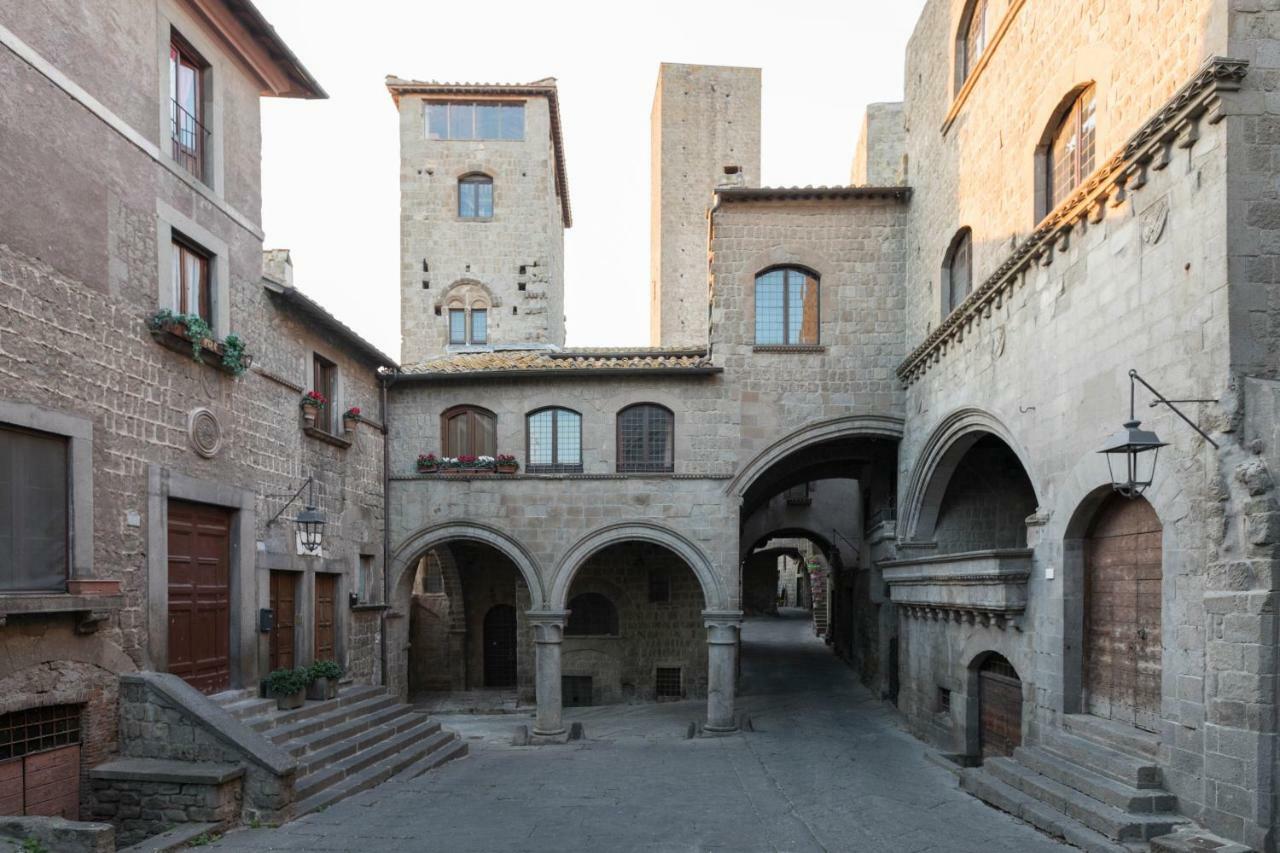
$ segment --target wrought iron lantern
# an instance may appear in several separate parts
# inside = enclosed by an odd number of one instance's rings
[[[1153,431],[1142,429],[1140,421],[1136,417],[1136,383],[1140,383],[1158,398],[1149,405],[1166,405],[1214,447],[1218,447],[1215,441],[1184,414],[1174,403],[1207,403],[1215,400],[1167,400],[1131,368],[1129,372],[1130,384],[1130,416],[1119,431],[1112,435],[1098,452],[1106,455],[1113,489],[1124,497],[1132,499],[1141,496],[1153,482],[1160,448],[1167,446]]]
[[[304,488],[308,490],[308,497],[303,509],[294,520],[300,545],[306,552],[314,554],[320,550],[323,540],[323,531],[326,521],[325,515],[315,506],[314,495],[314,476],[309,476],[283,506],[267,523],[269,525],[278,519],[284,512],[301,494]]]

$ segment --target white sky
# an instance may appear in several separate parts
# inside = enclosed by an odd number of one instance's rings
[[[901,100],[904,48],[925,0],[790,0],[782,5],[739,0],[654,0],[635,4],[562,2],[371,0],[355,4],[309,0],[258,0],[259,7],[330,95],[329,101],[263,100],[263,218],[267,247],[291,249],[297,285],[393,357],[399,353],[399,164],[397,116],[383,82],[385,76],[470,82],[526,82],[549,76],[558,78],[574,227],[566,232],[566,309],[569,346],[648,345],[649,193],[649,116],[658,65],[662,61],[762,67],[763,71],[763,181],[764,185],[846,184],[862,113],[869,102]]]

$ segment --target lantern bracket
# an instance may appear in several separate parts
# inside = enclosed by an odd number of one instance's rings
[[[1166,398],[1149,383],[1138,374],[1136,370],[1130,369],[1128,373],[1131,381],[1131,421],[1136,420],[1135,402],[1136,390],[1135,382],[1140,383],[1158,399],[1150,402],[1150,407],[1164,404],[1216,449],[1220,446],[1202,429],[1174,404],[1179,403],[1210,403],[1218,401],[1201,399],[1191,400],[1171,400]]]
[[[288,497],[288,499],[274,515],[268,520],[264,526],[269,526],[280,518],[280,517],[299,497],[303,490],[314,486],[314,477],[309,475],[292,495],[285,494],[277,495],[272,495],[269,497]],[[308,504],[313,504],[313,489],[309,496]]]

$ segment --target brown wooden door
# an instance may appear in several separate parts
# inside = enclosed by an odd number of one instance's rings
[[[230,683],[229,658],[230,609],[229,568],[230,514],[222,508],[170,500],[168,528],[168,670],[184,679],[202,692],[210,693],[227,688]]]
[[[270,606],[273,612],[274,620],[269,642],[270,646],[270,670],[295,667],[295,626],[296,614],[297,572],[273,571],[270,574]]]
[[[509,605],[499,604],[491,608],[485,615],[483,627],[484,657],[484,683],[486,687],[515,687],[517,678],[516,663],[517,659],[516,646],[517,625],[515,608]]]
[[[317,573],[315,577],[315,596],[314,611],[315,629],[314,660],[329,660],[336,661],[335,647],[337,574]]]
[[[979,672],[979,696],[980,742],[982,758],[1011,755],[1021,742],[1022,708],[1022,690],[1021,683],[1014,668],[1001,655],[991,654],[983,663]]]
[[[1160,708],[1162,663],[1161,608],[1162,590],[1162,525],[1148,501],[1114,496],[1103,506],[1093,524],[1086,546],[1085,626],[1085,707],[1089,713],[1156,731]]]

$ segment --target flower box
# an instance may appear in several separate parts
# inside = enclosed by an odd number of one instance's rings
[[[306,698],[310,700],[322,701],[336,698],[338,693],[338,679],[333,679],[325,677],[316,677],[307,688],[305,694]]]
[[[191,357],[195,357],[194,341],[183,324],[179,322],[168,322],[150,329],[152,337],[163,346],[175,352]],[[237,371],[223,363],[225,349],[222,342],[212,338],[204,337],[199,342],[199,360],[228,374],[235,375]],[[241,365],[245,371],[252,365],[253,355],[246,352],[241,355]]]
[[[277,709],[283,711],[292,710],[303,707],[306,697],[306,688],[289,694],[275,694]]]
[[[518,465],[514,464],[500,464],[495,467],[496,472],[500,474],[515,474],[518,469]]]
[[[439,464],[420,464],[417,465],[417,473],[430,474],[437,473],[439,470]]]

